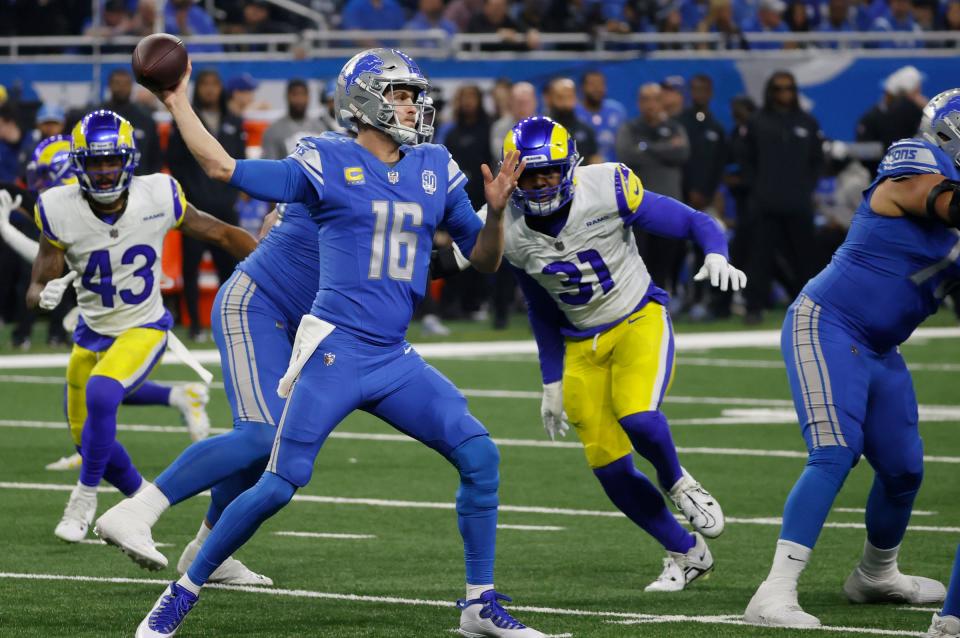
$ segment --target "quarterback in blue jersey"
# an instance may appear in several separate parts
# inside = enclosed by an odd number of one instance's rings
[[[266,219],[258,248],[245,259],[216,295],[212,312],[212,330],[221,356],[225,389],[235,419],[232,431],[189,446],[155,481],[132,497],[118,503],[97,520],[95,531],[103,540],[120,548],[136,562],[147,569],[163,569],[168,559],[156,549],[150,530],[166,509],[210,488],[211,504],[195,538],[184,550],[176,567],[182,575],[188,569],[226,506],[238,495],[256,483],[267,465],[285,401],[274,392],[289,362],[296,327],[302,316],[309,313],[319,274],[316,226],[302,205],[281,206]],[[254,572],[232,557],[227,557],[209,577],[208,582],[242,585],[272,585],[271,579]]]
[[[896,561],[923,475],[923,445],[918,429],[918,409],[910,374],[898,348],[924,319],[935,312],[948,292],[960,282],[960,181],[960,89],[938,95],[928,104],[919,137],[894,142],[888,149],[855,214],[846,239],[828,266],[807,284],[784,318],[781,345],[796,409],[809,454],[808,463],[786,501],[781,532],[770,573],[750,601],[744,617],[749,622],[768,625],[819,626],[819,620],[799,607],[796,586],[835,498],[853,465],[864,455],[876,473],[864,516],[867,533],[862,559],[844,584],[843,591],[851,603],[896,602],[927,604],[944,600],[944,585],[932,579],[901,574]]]
[[[319,284],[310,313],[300,321],[287,370],[277,391],[288,398],[265,472],[257,483],[227,506],[184,577],[168,586],[137,629],[137,636],[153,638],[173,635],[197,600],[201,588],[221,562],[250,538],[262,522],[281,509],[310,478],[315,459],[328,435],[346,415],[358,408],[369,412],[439,452],[455,466],[461,476],[456,505],[466,564],[467,597],[459,602],[461,635],[536,638],[544,635],[518,622],[499,603],[507,598],[494,589],[493,571],[499,480],[499,453],[484,427],[469,412],[463,395],[414,351],[404,338],[414,307],[425,293],[432,237],[436,229],[444,226],[477,269],[486,272],[497,270],[503,250],[502,215],[523,166],[516,153],[509,154],[496,178],[483,166],[488,212],[486,224],[476,215],[463,188],[466,179],[444,147],[424,143],[432,134],[433,106],[427,94],[429,84],[413,60],[398,50],[374,49],[359,53],[346,64],[338,77],[335,106],[339,121],[355,138],[331,134],[303,139],[291,157],[277,161],[232,159],[206,130],[185,96],[189,72],[177,88],[161,96],[177,123],[190,150],[209,176],[232,184],[259,199],[303,204],[312,218],[320,245]]]

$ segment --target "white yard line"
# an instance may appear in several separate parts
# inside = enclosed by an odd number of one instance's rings
[[[617,611],[587,610],[519,605],[512,605],[510,611],[560,616],[616,619],[630,623],[687,622],[705,624],[744,624],[737,615],[699,616],[657,615]],[[453,609],[452,601],[376,596],[323,592],[309,590],[266,587],[219,585],[207,585],[211,588],[270,596],[334,600],[339,601],[434,607]],[[44,581],[57,581],[165,586],[169,581],[161,579],[145,579],[100,577],[54,574],[0,572],[0,579]],[[822,626],[809,631],[846,632],[885,636],[925,636],[920,632],[914,632],[865,627],[844,627]]]
[[[832,511],[843,513],[850,513],[865,514],[865,508],[834,507]],[[917,510],[915,509],[911,511],[911,516],[935,516],[939,513],[937,511]]]
[[[327,504],[409,509],[454,510],[456,505],[452,502],[438,502],[326,496],[297,494],[293,496],[294,501]],[[591,510],[534,506],[508,505],[500,504],[499,512],[581,517],[621,518],[623,513],[612,510]],[[6,482],[0,482],[0,490],[71,491],[75,485],[65,484]],[[780,526],[782,521],[781,517],[758,517],[750,518],[726,517],[726,523],[768,526]],[[960,534],[960,527],[922,526],[908,526],[909,531]],[[866,529],[862,523],[828,522],[823,527],[839,529]],[[114,488],[100,487],[99,492],[117,492]]]
[[[716,367],[729,368],[764,369],[781,369],[785,367],[783,361],[775,360],[740,359],[701,357],[678,357],[676,365],[683,366]],[[948,363],[913,363],[908,360],[907,365],[911,371],[954,372],[960,371],[960,364]]]
[[[280,536],[325,539],[344,540],[363,540],[376,539],[377,535],[365,534],[335,533],[305,532],[291,531],[276,531],[272,534]]]
[[[556,526],[521,525],[509,524],[498,524],[496,529],[501,529],[523,531],[546,531],[550,532],[559,531],[563,531],[567,528]]]

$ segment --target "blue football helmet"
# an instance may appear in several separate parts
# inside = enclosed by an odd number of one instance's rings
[[[523,190],[517,187],[512,194],[512,202],[527,215],[544,216],[551,214],[566,204],[573,198],[575,185],[574,172],[581,159],[576,149],[575,141],[564,126],[547,117],[537,116],[523,119],[505,136],[503,147],[503,156],[515,150],[520,152],[520,160],[526,160],[525,170],[557,167],[561,170],[559,185],[539,189]]]
[[[356,55],[344,65],[337,79],[334,106],[338,123],[349,131],[357,133],[359,122],[381,130],[399,144],[411,145],[430,141],[433,135],[435,110],[432,99],[428,94],[430,85],[414,60],[400,50],[383,48],[367,49]],[[413,101],[418,110],[417,121],[413,127],[403,125],[397,120],[394,105],[385,97],[394,87],[405,87],[414,89],[417,94]]]
[[[923,116],[920,127],[920,133],[928,141],[936,145],[955,161],[956,165],[960,166],[960,88],[955,88],[940,93],[929,101],[923,111]]]
[[[28,188],[35,192],[42,192],[51,187],[76,183],[77,179],[74,174],[70,156],[71,148],[71,142],[69,137],[64,135],[55,135],[41,141],[34,150],[30,161],[27,166],[26,175]]]
[[[134,143],[134,128],[129,122],[114,112],[107,110],[97,110],[86,115],[74,128],[72,134],[71,161],[82,190],[98,203],[113,203],[128,189],[141,155]],[[87,168],[87,164],[93,157],[115,156],[121,159],[121,168],[107,172]],[[108,184],[102,184],[100,178],[106,175],[113,175]]]

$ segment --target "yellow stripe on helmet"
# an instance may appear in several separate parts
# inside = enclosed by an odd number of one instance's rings
[[[118,116],[120,123],[118,135],[118,148],[127,147],[131,149],[135,147],[134,138],[134,129],[131,123],[127,120]]]
[[[503,143],[503,154],[504,156],[509,153],[517,150],[515,135],[514,131],[512,129],[506,133]]]
[[[83,120],[80,120],[74,127],[71,134],[71,141],[72,149],[74,150],[87,148],[87,142],[85,132],[83,125]]]
[[[558,123],[554,122],[554,126],[551,134],[550,147],[550,160],[560,160],[567,157],[569,145],[569,134],[565,127]]]
[[[58,140],[60,141],[53,142],[46,146],[38,158],[39,162],[48,165],[52,164],[53,159],[56,154],[64,151],[69,153],[71,149],[71,143],[66,140]]]

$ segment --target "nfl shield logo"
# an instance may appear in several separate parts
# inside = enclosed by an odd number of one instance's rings
[[[323,357],[323,361],[325,366],[330,366],[334,364],[336,358],[334,353],[328,353],[324,353]]]
[[[424,170],[422,173],[422,186],[424,191],[429,195],[434,194],[437,188],[437,181],[435,173],[430,170]]]
[[[387,176],[388,180],[390,184],[397,184],[399,181],[399,171],[388,171]]]
[[[119,233],[117,229],[111,229],[110,232],[110,237],[115,239],[119,237]]]

